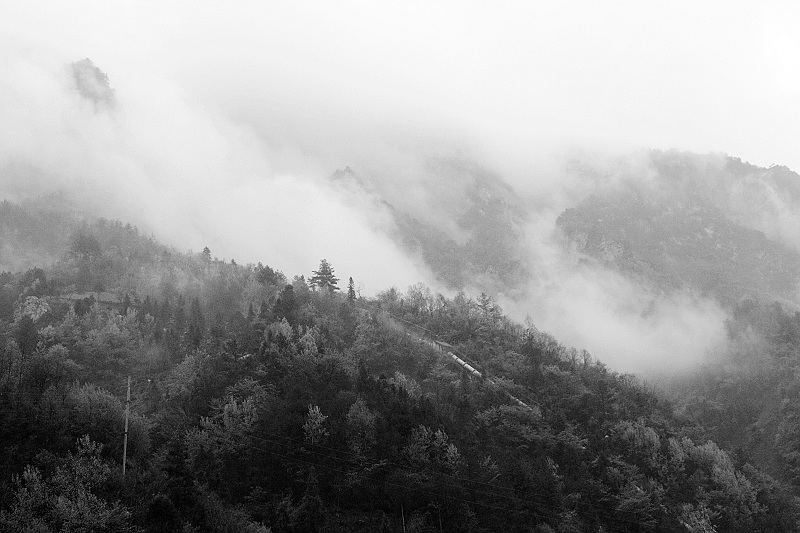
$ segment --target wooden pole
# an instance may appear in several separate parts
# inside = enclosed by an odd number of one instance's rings
[[[125,420],[124,437],[123,452],[122,471],[122,475],[124,479],[126,471],[127,442],[128,438],[129,415],[130,399],[130,390],[131,378],[129,374],[127,381],[127,395],[126,399]]]

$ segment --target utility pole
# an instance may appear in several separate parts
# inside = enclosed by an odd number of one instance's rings
[[[127,443],[128,437],[129,416],[130,398],[130,389],[131,379],[130,374],[127,379],[127,395],[126,399],[125,420],[124,437],[123,452],[122,471],[122,475],[124,479],[126,469]]]

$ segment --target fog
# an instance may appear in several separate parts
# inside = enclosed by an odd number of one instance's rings
[[[551,227],[557,212],[544,212],[528,228],[527,239],[536,267],[529,283],[529,296],[521,300],[501,298],[500,302],[506,313],[521,322],[530,318],[538,329],[549,332],[566,345],[586,349],[596,358],[616,370],[636,373],[652,379],[660,378],[667,374],[689,371],[708,361],[709,353],[722,351],[728,346],[724,322],[728,314],[715,300],[701,297],[689,289],[665,293],[650,285],[630,279],[592,259],[582,256],[572,248],[563,245],[563,238]]]
[[[793,5],[708,2],[701,5],[565,2],[491,4],[474,2],[387,4],[370,2],[296,3],[94,2],[60,3],[5,2],[0,23],[0,193],[11,200],[63,189],[88,213],[127,220],[179,249],[210,247],[213,255],[241,263],[261,261],[290,274],[309,274],[325,256],[341,277],[353,276],[367,294],[423,281],[443,291],[423,261],[404,252],[391,240],[392,218],[370,195],[337,189],[327,177],[348,165],[371,179],[384,199],[460,238],[446,211],[458,205],[458,177],[445,181],[428,164],[437,157],[463,157],[507,179],[538,214],[526,230],[536,267],[527,301],[502,302],[517,319],[527,315],[565,343],[587,348],[617,369],[650,370],[691,364],[722,339],[723,312],[717,305],[690,294],[657,295],[601,267],[581,262],[555,242],[551,224],[560,211],[591,189],[564,170],[575,153],[596,153],[598,160],[647,148],[725,152],[762,166],[777,163],[800,169],[798,107],[800,40],[790,21],[800,8]],[[87,57],[109,77],[116,104],[100,107],[78,93],[66,66]]]

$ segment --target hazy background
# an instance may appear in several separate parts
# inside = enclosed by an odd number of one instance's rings
[[[437,188],[424,163],[433,157],[465,157],[503,176],[538,210],[527,231],[537,266],[528,301],[502,303],[519,320],[527,316],[565,342],[587,348],[616,367],[636,370],[689,364],[723,339],[721,308],[688,293],[663,299],[609,271],[587,268],[553,243],[552,224],[559,212],[582,194],[582,184],[565,172],[565,161],[577,154],[601,161],[642,148],[725,152],[764,167],[776,162],[800,170],[798,96],[800,89],[800,5],[783,2],[610,2],[438,2],[383,3],[371,2],[239,2],[231,6],[218,2],[4,2],[0,10],[0,195],[12,199],[64,189],[90,213],[128,220],[180,249],[210,247],[214,256],[245,262],[261,261],[289,274],[309,274],[325,256],[341,277],[353,276],[367,293],[424,281],[441,290],[421,261],[402,252],[387,235],[393,220],[367,197],[347,198],[327,181],[331,172],[348,165],[379,184],[383,196],[419,215],[435,220],[437,203],[451,192]],[[86,57],[108,74],[118,105],[101,110],[78,94],[65,66]]]

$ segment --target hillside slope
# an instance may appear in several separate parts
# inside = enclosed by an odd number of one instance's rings
[[[6,430],[0,438],[0,531],[15,531],[34,523],[43,532],[90,522],[95,529],[120,531],[217,530],[261,532],[324,531],[552,531],[557,530],[676,531],[687,526],[728,531],[795,531],[800,517],[800,504],[787,487],[706,439],[705,429],[673,414],[670,404],[635,379],[609,371],[586,353],[564,347],[548,334],[513,323],[489,296],[445,298],[418,284],[402,294],[393,288],[370,300],[309,285],[301,275],[290,281],[281,272],[262,265],[238,265],[213,259],[209,251],[186,255],[168,249],[119,222],[100,220],[83,225],[53,269],[3,274],[3,294],[10,311],[0,316],[0,422]],[[477,378],[407,330],[445,341],[480,368],[485,379]],[[133,378],[126,478],[119,476],[126,376]],[[67,299],[78,282],[120,295],[117,302]],[[62,511],[90,500],[79,517]]]

